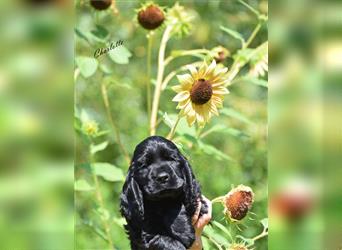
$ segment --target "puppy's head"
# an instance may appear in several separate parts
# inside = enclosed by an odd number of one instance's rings
[[[134,154],[131,169],[133,172],[134,178],[142,190],[143,194],[146,199],[155,200],[171,197],[176,197],[182,193],[184,182],[182,170],[183,164],[182,158],[176,146],[170,141],[162,137],[153,136],[148,138],[140,143],[136,148]]]
[[[142,221],[144,214],[144,200],[152,200],[156,201],[168,198],[184,197],[185,206],[193,210],[193,204],[195,204],[200,191],[194,177],[189,163],[172,142],[162,137],[156,136],[151,136],[138,144],[135,150],[121,196],[121,212],[128,220],[135,221]]]

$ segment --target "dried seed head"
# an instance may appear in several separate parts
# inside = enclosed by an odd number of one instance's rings
[[[111,5],[112,4],[112,0],[90,0],[90,3],[93,8],[97,10],[104,10],[108,9]]]
[[[271,209],[279,214],[289,221],[294,222],[300,220],[308,214],[312,208],[313,202],[313,197],[308,194],[298,192],[296,193],[288,192],[284,192],[273,196],[271,199]]]
[[[209,81],[207,81],[204,79],[199,79],[194,83],[192,88],[190,92],[190,97],[192,102],[199,105],[202,105],[208,102],[212,96],[213,92],[212,87]]]
[[[252,205],[254,197],[254,194],[251,188],[243,185],[239,185],[239,186],[233,189],[226,195],[224,199],[225,213],[233,220],[240,220],[244,218],[247,214]]]
[[[153,30],[157,28],[164,22],[165,18],[163,11],[157,6],[155,5],[149,5],[148,7],[143,9],[138,12],[138,21],[142,27],[148,30]]]

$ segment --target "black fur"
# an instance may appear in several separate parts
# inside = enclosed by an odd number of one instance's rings
[[[195,239],[195,231],[192,225],[191,220],[197,208],[199,198],[202,202],[200,215],[207,213],[207,205],[202,199],[199,185],[194,176],[190,164],[171,141],[159,136],[152,136],[141,142],[136,148],[134,154],[123,189],[121,196],[121,202],[120,206],[122,215],[126,218],[127,224],[125,227],[129,236],[132,250],[184,250],[189,248],[193,243]]]

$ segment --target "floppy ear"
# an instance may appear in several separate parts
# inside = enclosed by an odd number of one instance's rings
[[[198,200],[201,197],[200,192],[200,188],[198,183],[195,178],[190,165],[186,158],[181,155],[183,177],[185,182],[183,187],[185,196],[184,197],[184,204],[187,211],[191,216],[194,214],[197,206]]]
[[[120,197],[121,202],[120,206],[122,215],[126,218],[127,222],[131,221],[138,222],[142,222],[143,220],[144,212],[143,197],[142,192],[138,184],[134,179],[132,172],[130,171],[128,175],[124,184],[122,193]]]

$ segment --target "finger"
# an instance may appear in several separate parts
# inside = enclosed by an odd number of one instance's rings
[[[198,220],[198,219],[200,212],[201,208],[201,204],[200,200],[198,200],[197,207],[195,212],[192,218],[192,224],[195,225]]]
[[[203,200],[206,202],[208,209],[208,213],[207,213],[211,218],[212,214],[212,205],[211,201],[204,196],[202,196]]]
[[[212,217],[212,205],[211,203],[206,197],[202,196],[203,201],[207,204],[208,211],[207,213],[202,215],[198,220],[195,226],[199,228],[202,228],[209,223]]]

